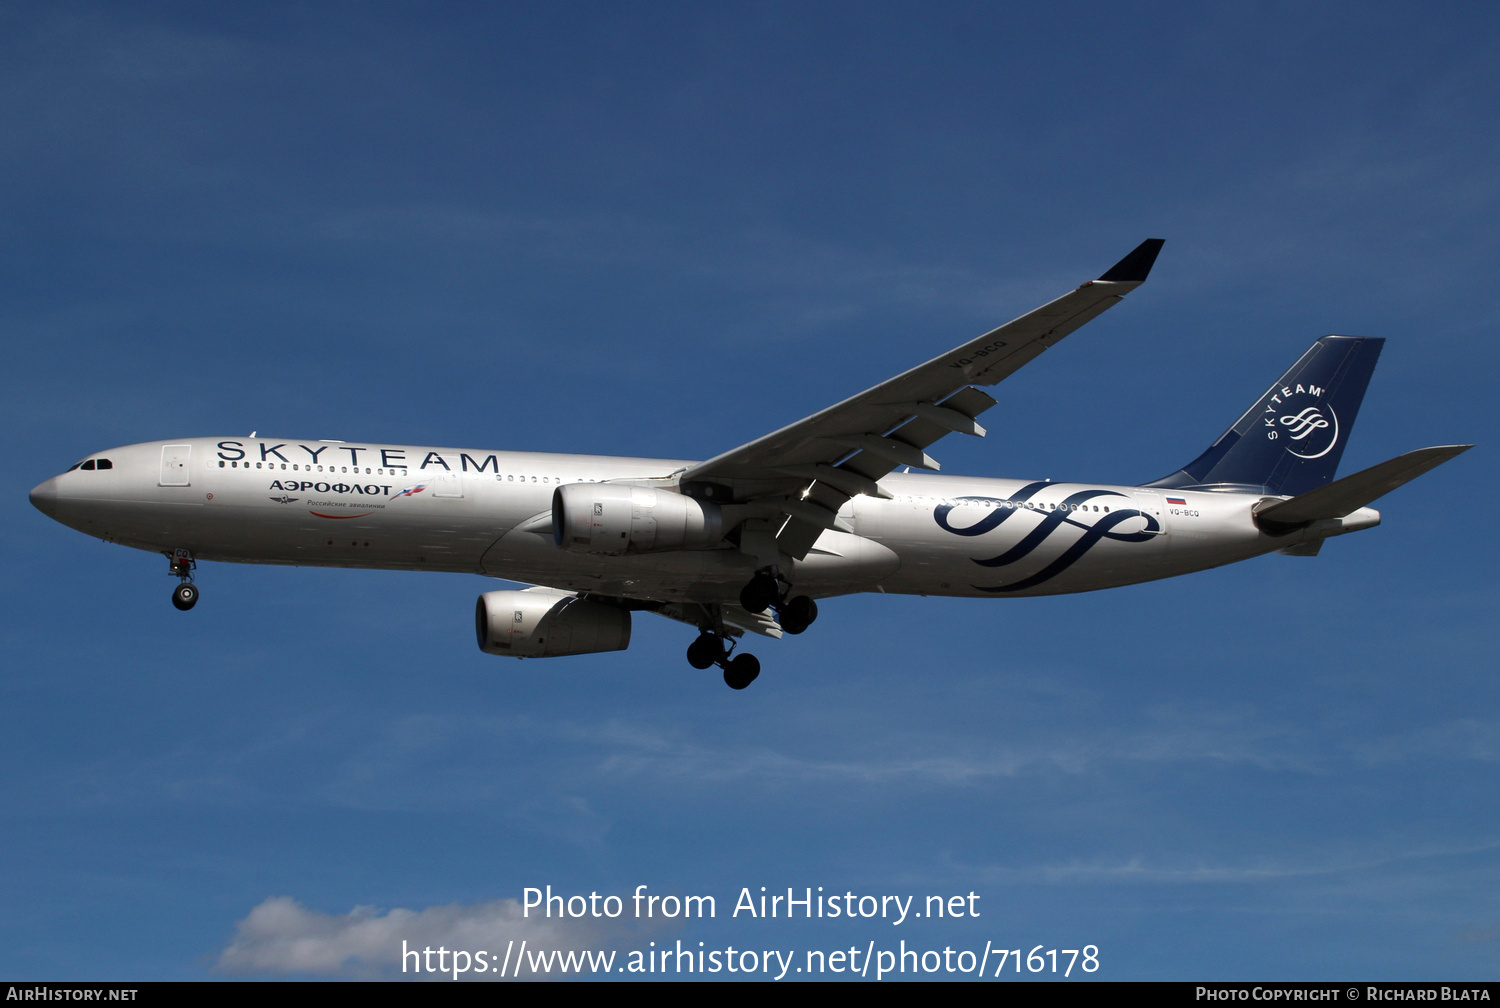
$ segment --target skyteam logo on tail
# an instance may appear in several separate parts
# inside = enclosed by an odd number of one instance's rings
[[[1283,447],[1290,455],[1309,460],[1321,458],[1334,448],[1340,435],[1340,425],[1336,414],[1330,405],[1323,401],[1324,390],[1321,386],[1298,384],[1277,389],[1266,403],[1261,425],[1267,440],[1284,442]]]

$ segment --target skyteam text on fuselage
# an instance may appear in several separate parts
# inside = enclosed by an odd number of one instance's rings
[[[104,540],[164,554],[176,579],[173,604],[186,611],[199,599],[192,575],[198,561],[470,572],[527,583],[533,587],[483,593],[475,609],[478,646],[495,656],[548,657],[620,650],[629,645],[632,612],[655,612],[698,628],[687,658],[697,668],[721,667],[727,684],[741,690],[759,674],[759,661],[735,648],[743,634],[801,634],[817,617],[816,599],[865,592],[981,597],[1036,596],[1102,589],[1195,572],[1270,552],[1314,556],[1325,539],[1379,524],[1370,502],[1470,447],[1424,448],[1338,480],[1333,479],[1383,340],[1342,336],[1322,337],[1203,454],[1172,475],[1138,487],[942,476],[926,450],[949,433],[985,436],[976,418],[996,401],[978,387],[996,384],[1143,283],[1163,243],[1149,239],[1102,276],[1015,321],[813,416],[707,461],[642,459],[258,437],[189,438],[117,448],[91,456],[31,491],[34,506],[63,524]]]

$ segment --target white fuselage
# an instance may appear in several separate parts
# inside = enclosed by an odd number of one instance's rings
[[[239,437],[187,439],[134,445],[103,452],[32,491],[37,506],[60,522],[104,540],[159,553],[185,549],[198,559],[233,562],[475,573],[561,589],[663,601],[731,602],[754,571],[755,561],[732,547],[605,556],[559,549],[552,528],[552,493],[563,484],[616,481],[664,486],[692,462]],[[1378,513],[1363,507],[1339,526],[1272,537],[1257,529],[1251,514],[1262,495],[891,473],[879,485],[892,499],[856,496],[838,515],[850,532],[828,530],[789,574],[798,591],[817,598],[863,591],[974,597],[1040,595],[1087,591],[1189,573],[1378,523]]]

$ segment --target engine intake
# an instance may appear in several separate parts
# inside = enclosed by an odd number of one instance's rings
[[[539,588],[527,590],[494,591],[479,595],[476,607],[476,631],[480,649],[489,654],[527,658],[566,656],[622,650],[628,647],[631,634],[630,613],[624,609],[556,590]]]
[[[569,551],[613,556],[685,549],[705,549],[715,547],[723,537],[723,519],[719,506],[671,491],[625,485],[580,483],[560,486],[553,495],[553,528],[556,545]]]

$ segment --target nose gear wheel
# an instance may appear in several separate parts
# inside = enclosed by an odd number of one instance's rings
[[[168,555],[170,564],[169,573],[179,578],[179,584],[172,590],[172,605],[180,611],[191,610],[196,604],[200,594],[198,589],[192,582],[196,562],[189,550],[177,549]]]

